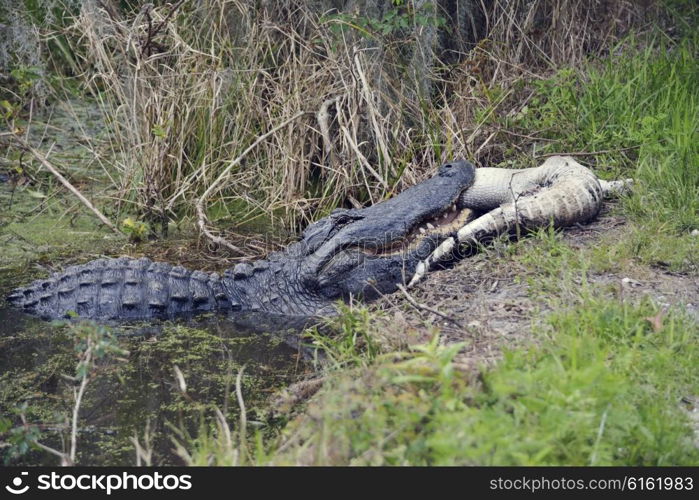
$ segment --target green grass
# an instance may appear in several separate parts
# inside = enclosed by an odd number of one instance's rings
[[[551,314],[543,345],[528,351],[508,352],[497,368],[485,374],[483,391],[476,395],[474,404],[455,412],[441,412],[431,427],[435,431],[429,440],[434,463],[471,463],[537,465],[551,464],[570,465],[652,465],[697,464],[699,453],[692,443],[686,419],[680,412],[679,398],[696,390],[699,380],[694,369],[699,346],[696,325],[679,316],[667,317],[662,331],[654,332],[644,318],[656,314],[654,306],[648,303],[633,305],[610,301],[600,296],[588,295],[577,308]]]
[[[533,333],[538,342],[531,348],[506,352],[502,361],[482,374],[479,384],[455,369],[453,357],[463,345],[440,346],[438,335],[430,344],[378,356],[368,367],[342,371],[331,377],[320,396],[308,407],[303,417],[290,425],[282,441],[291,440],[282,453],[269,452],[263,460],[275,463],[396,465],[404,464],[431,465],[471,464],[503,465],[698,465],[699,451],[693,442],[692,431],[680,399],[697,393],[699,383],[696,362],[699,352],[699,325],[679,311],[670,312],[662,318],[662,327],[656,331],[646,318],[657,315],[659,308],[647,300],[633,304],[583,286],[574,305],[554,312]],[[344,332],[341,337],[367,335],[371,332]],[[356,353],[347,355],[348,360],[355,360]]]
[[[592,64],[581,73],[566,68],[552,78],[535,83],[536,93],[529,106],[530,112],[504,121],[506,126],[530,130],[542,130],[545,138],[552,140],[543,147],[543,152],[589,152],[594,154],[581,157],[603,178],[633,177],[636,181],[633,194],[624,199],[623,211],[632,218],[631,230],[626,240],[610,246],[621,256],[632,257],[649,264],[661,264],[679,270],[698,269],[699,239],[690,235],[699,225],[699,41],[696,33],[675,44],[661,38],[648,42],[639,50],[639,40],[629,39],[612,52],[618,54],[599,64]]]

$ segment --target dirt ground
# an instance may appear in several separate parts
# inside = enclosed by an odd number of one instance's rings
[[[462,260],[449,269],[434,271],[409,292],[414,301],[444,315],[412,305],[400,292],[381,299],[378,307],[384,310],[393,325],[409,334],[411,342],[425,342],[431,337],[434,325],[440,327],[442,343],[467,342],[466,347],[455,360],[465,368],[475,369],[492,364],[500,358],[503,348],[516,348],[536,341],[532,333],[532,324],[542,321],[551,309],[546,300],[538,300],[527,279],[534,276],[533,272],[515,258],[499,258],[498,249]],[[587,280],[590,286],[609,291],[624,300],[640,301],[647,294],[660,308],[682,307],[699,321],[699,282],[696,277],[647,266],[635,265],[618,272],[588,273]],[[602,236],[623,238],[628,228],[624,217],[609,214],[608,207],[600,216],[588,225],[581,225],[563,230],[562,238],[573,249],[581,250],[596,245]],[[557,294],[565,305],[568,294],[562,285]]]

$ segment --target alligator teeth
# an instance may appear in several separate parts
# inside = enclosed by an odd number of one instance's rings
[[[435,227],[433,224],[429,223],[427,223],[427,228],[432,229],[436,228]]]
[[[420,226],[419,231],[421,234],[425,234],[426,233],[426,229],[422,227],[421,228]]]
[[[454,212],[456,212],[457,209],[456,204],[453,204],[451,207],[451,211]]]

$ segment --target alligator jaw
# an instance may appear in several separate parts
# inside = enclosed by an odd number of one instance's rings
[[[376,249],[375,256],[385,252],[391,256],[406,249],[401,249],[414,233],[421,244],[420,229],[433,220],[441,218],[449,220],[451,209],[465,190],[469,188],[474,180],[475,166],[465,161],[457,161],[441,166],[435,176],[402,192],[398,196],[364,209],[341,211],[327,219],[313,225],[304,234],[304,242],[308,242],[308,251],[301,264],[300,275],[306,286],[313,287],[323,273],[332,274],[333,261],[340,255],[338,267],[345,269],[349,264],[342,255],[351,250]]]
[[[422,221],[412,227],[406,235],[385,245],[379,246],[366,245],[351,247],[367,255],[378,256],[385,256],[402,254],[416,250],[428,238],[435,238],[442,239],[446,238],[475,218],[476,214],[473,210],[466,208],[458,208],[455,202],[446,211]]]

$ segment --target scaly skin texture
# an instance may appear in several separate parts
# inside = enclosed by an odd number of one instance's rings
[[[291,245],[283,252],[271,254],[267,259],[249,263],[240,263],[220,276],[154,262],[147,259],[102,259],[68,269],[14,291],[8,298],[11,304],[46,319],[72,317],[122,321],[172,317],[214,311],[264,311],[280,315],[311,316],[331,314],[336,300],[357,296],[368,298],[395,291],[397,285],[412,276],[417,263],[428,256],[445,236],[429,235],[405,251],[384,253],[380,249],[401,243],[414,228],[448,210],[473,181],[475,168],[470,163],[458,161],[440,167],[436,175],[389,200],[367,208],[351,210],[340,209],[308,227],[300,241]]]
[[[114,259],[100,259],[83,265],[71,267],[44,280],[37,281],[9,297],[10,301],[37,315],[48,318],[59,317],[54,312],[59,311],[65,314],[71,311],[82,317],[111,319],[119,316],[126,320],[143,318],[151,316],[172,316],[191,310],[202,312],[231,308],[231,301],[223,290],[223,281],[218,275],[189,270],[163,263],[157,263],[145,258],[141,259],[118,258]]]

